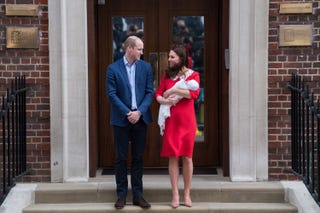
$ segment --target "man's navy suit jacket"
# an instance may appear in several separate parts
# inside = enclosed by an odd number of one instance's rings
[[[106,76],[106,88],[107,96],[111,104],[110,124],[117,126],[125,126],[129,124],[127,117],[127,113],[131,111],[131,99],[132,95],[131,93],[129,81],[123,58],[122,58],[109,65]],[[147,124],[152,123],[152,117],[151,112],[149,107],[153,99],[153,76],[152,69],[150,64],[142,60],[136,61],[135,80],[136,95],[137,109],[141,112],[143,121]]]

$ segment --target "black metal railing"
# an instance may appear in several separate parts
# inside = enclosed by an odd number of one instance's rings
[[[309,87],[304,80],[300,76],[293,74],[289,87],[291,90],[291,127],[292,161],[292,169],[303,181],[309,191],[319,206],[320,204],[320,172],[319,168],[320,156],[320,103],[319,94],[315,94],[309,90]]]
[[[10,190],[15,184],[16,178],[24,174],[26,170],[26,89],[26,81],[24,76],[19,76],[12,80],[10,89],[8,88],[5,95],[2,95],[0,112],[0,180],[2,186],[0,190],[0,205],[3,202]]]

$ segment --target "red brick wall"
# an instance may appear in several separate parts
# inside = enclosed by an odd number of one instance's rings
[[[269,21],[269,58],[268,81],[268,119],[269,133],[268,137],[269,143],[269,179],[276,179],[289,180],[297,178],[291,173],[291,157],[290,132],[291,124],[289,111],[290,107],[290,91],[287,86],[291,78],[293,72],[305,77],[309,81],[320,81],[320,23],[319,9],[320,3],[316,0],[270,0]],[[279,24],[313,24],[313,29],[312,34],[314,39],[311,47],[279,47]],[[313,14],[291,14],[289,15],[279,14],[280,3],[301,3],[312,2],[314,10]]]
[[[22,75],[26,76],[27,85],[30,89],[27,96],[27,160],[28,174],[23,177],[23,181],[37,181],[41,182],[50,181],[50,127],[49,82],[49,61],[48,38],[48,0],[0,0],[0,89],[0,94],[4,90],[15,76]],[[39,49],[6,49],[6,27],[39,27]],[[39,5],[39,12],[38,16],[34,17],[6,16],[5,11],[5,4],[30,4]]]

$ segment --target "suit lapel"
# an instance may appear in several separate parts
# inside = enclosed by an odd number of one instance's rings
[[[141,73],[142,68],[141,70],[141,65],[140,61],[137,61],[136,64],[135,79],[135,85],[136,95],[136,99],[139,100],[139,97],[138,97],[140,93],[139,92],[138,89],[142,87],[139,87],[141,80],[141,75],[139,74],[139,70]]]
[[[123,59],[122,59],[119,66],[120,68],[121,74],[123,77],[126,83],[126,85],[128,89],[130,92],[131,93],[130,85],[129,80],[129,79],[125,65]]]

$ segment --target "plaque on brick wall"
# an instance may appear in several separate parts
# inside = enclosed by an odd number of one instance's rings
[[[39,6],[38,5],[34,5],[12,4],[8,4],[10,5],[6,5],[6,15],[9,16],[37,16],[38,14],[38,10]]]
[[[279,30],[279,46],[311,46],[312,44],[312,25],[280,25]]]
[[[308,14],[312,13],[313,9],[312,3],[282,3],[284,4],[280,4],[280,8],[279,13],[282,14]]]
[[[6,35],[7,41],[7,48],[38,48],[39,44],[39,35],[38,31],[39,31],[37,27],[7,27]]]

